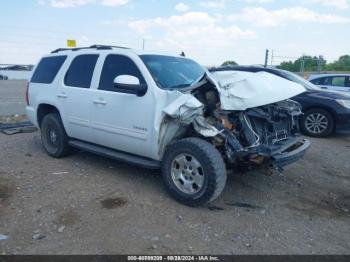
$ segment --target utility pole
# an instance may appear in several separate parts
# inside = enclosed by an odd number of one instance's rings
[[[271,66],[273,66],[274,54],[274,50],[271,50]]]
[[[145,38],[143,38],[142,41],[142,50],[145,50]]]
[[[319,55],[317,62],[317,72],[320,73],[322,68],[322,66],[323,56]]]
[[[266,48],[265,59],[264,67],[267,67],[268,63],[268,60],[269,50],[267,49]]]
[[[300,73],[304,73],[305,65],[305,55],[303,54],[300,65]]]

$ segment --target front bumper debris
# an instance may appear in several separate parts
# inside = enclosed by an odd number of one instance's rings
[[[272,167],[277,168],[279,168],[288,165],[297,161],[302,157],[303,157],[307,150],[310,146],[311,144],[309,140],[305,139],[300,139],[298,142],[287,148],[271,156],[271,161]]]

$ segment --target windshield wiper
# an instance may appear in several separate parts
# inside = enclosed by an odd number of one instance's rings
[[[170,90],[182,88],[185,88],[191,86],[191,84],[180,84],[172,86],[171,87],[166,89]]]

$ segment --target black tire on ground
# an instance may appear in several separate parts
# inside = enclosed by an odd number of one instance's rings
[[[40,128],[41,130],[41,138],[43,146],[47,153],[51,156],[56,158],[60,158],[65,156],[69,154],[71,150],[71,148],[68,143],[69,140],[64,128],[60,117],[58,113],[49,113],[43,117]]]
[[[186,205],[193,206],[199,206],[210,202],[216,199],[222,192],[225,186],[227,177],[225,164],[221,155],[217,149],[211,144],[199,138],[186,138],[169,145],[165,152],[162,163],[162,172],[163,178],[167,191],[178,201]],[[201,165],[197,170],[194,164],[195,173],[191,172],[192,168],[191,164],[186,164],[182,165],[187,169],[185,170],[182,169],[176,160],[184,156],[185,161],[195,161]],[[175,181],[181,186],[181,181],[192,183],[192,188],[188,189],[196,192],[187,193],[181,190]],[[178,171],[182,174],[180,179],[173,179],[172,170]],[[195,184],[198,178],[198,175],[202,176],[200,180],[202,184],[201,187]],[[183,175],[185,171],[191,173],[187,176]],[[187,163],[193,163],[191,162],[184,162]]]
[[[334,119],[332,115],[327,111],[323,109],[319,108],[314,108],[308,110],[302,115],[300,123],[300,126],[302,133],[308,136],[315,137],[326,137],[332,134],[334,130]],[[319,115],[323,117],[327,120],[327,126],[321,133],[316,130],[313,132],[309,129],[307,127],[307,122],[308,117],[312,116],[316,116]]]

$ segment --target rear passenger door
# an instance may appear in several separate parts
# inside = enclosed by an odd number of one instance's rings
[[[345,76],[331,76],[333,77],[328,77],[325,81],[324,85],[328,88],[326,89],[337,91],[349,91],[349,88],[346,87],[347,77]]]
[[[98,54],[83,54],[74,57],[68,68],[64,77],[62,86],[57,95],[59,101],[60,101],[64,116],[64,122],[68,136],[74,138],[90,142],[94,141],[90,123],[91,119],[91,90],[90,88],[94,72],[95,66],[99,56]]]

